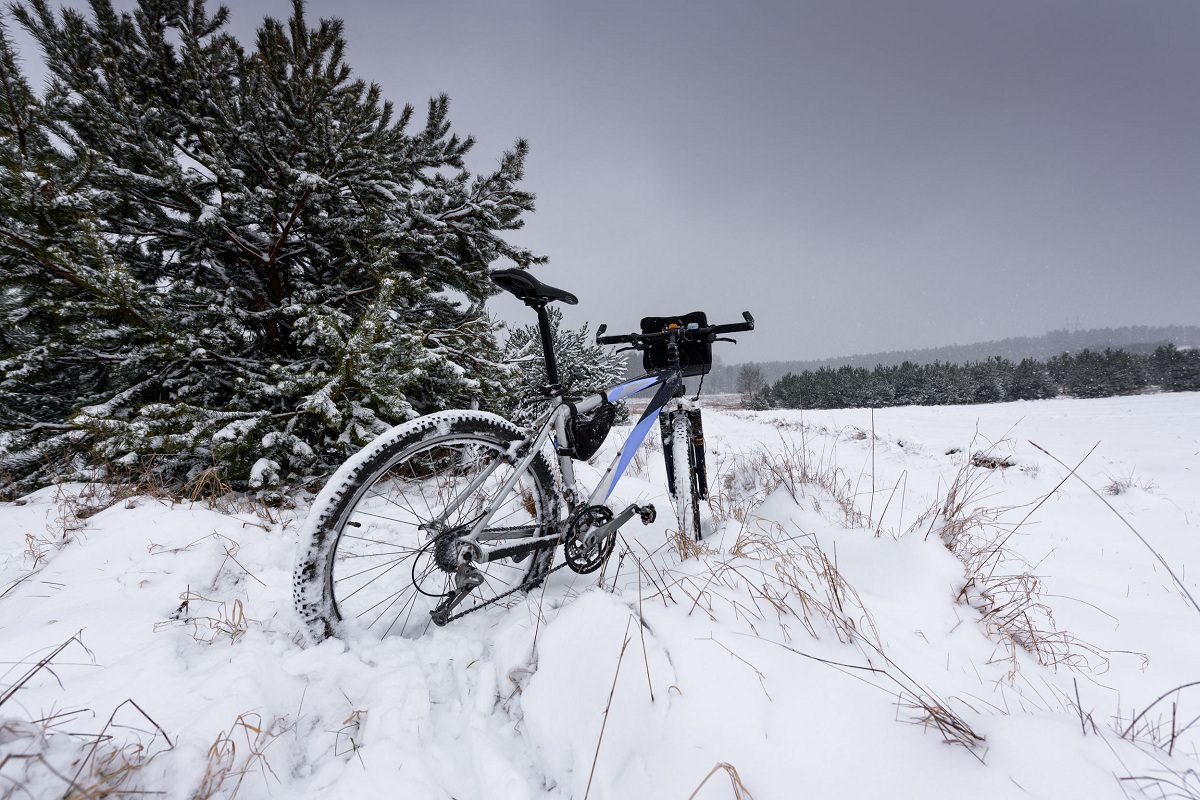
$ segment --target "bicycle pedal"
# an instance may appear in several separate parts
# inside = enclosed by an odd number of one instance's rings
[[[648,525],[654,522],[656,518],[656,510],[652,504],[648,504],[637,508],[637,512],[643,525]]]

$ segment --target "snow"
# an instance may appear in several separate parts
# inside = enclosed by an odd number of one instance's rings
[[[265,457],[261,457],[252,466],[249,479],[249,483],[252,488],[260,488],[266,485],[274,485],[278,480],[278,476],[281,468],[277,462]]]
[[[673,527],[660,449],[644,449],[612,497],[613,507],[650,501],[660,510],[654,525],[628,524],[606,569],[588,577],[560,569],[536,592],[468,616],[421,639],[306,642],[290,598],[306,503],[285,510],[227,498],[212,507],[82,485],[49,487],[0,510],[0,797],[53,797],[76,785],[168,797],[671,798],[919,797],[1108,798],[1200,796],[1200,686],[1172,691],[1200,679],[1200,614],[1184,593],[1200,597],[1200,393],[953,407],[758,413],[704,409],[713,499],[704,511],[705,553],[684,559],[668,539]],[[961,475],[982,524],[958,532],[933,513]],[[592,464],[577,464],[582,481],[596,481],[624,435],[618,428]],[[965,469],[976,452],[1012,463],[1006,469]],[[955,744],[930,720],[929,710],[961,724]],[[1032,653],[1013,642],[1023,620],[1037,627]],[[1015,576],[1039,580],[1021,604]],[[1004,540],[1004,559],[989,559],[990,545]],[[36,663],[65,644],[44,669]]]

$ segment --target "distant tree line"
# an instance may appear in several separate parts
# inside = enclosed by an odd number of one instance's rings
[[[1173,345],[1162,345],[1149,355],[1114,349],[1063,354],[1044,361],[1027,357],[1017,362],[999,356],[963,365],[938,362],[920,365],[907,361],[895,366],[820,368],[786,375],[749,396],[748,405],[754,408],[828,408],[966,404],[1043,399],[1062,395],[1087,398],[1134,394],[1153,388],[1163,391],[1200,391],[1200,349],[1179,350]]]
[[[1167,325],[1163,326],[1133,326],[1076,330],[1057,330],[1035,337],[1020,337],[943,347],[876,352],[822,359],[757,362],[767,382],[774,382],[787,374],[818,370],[824,367],[832,369],[845,365],[870,369],[876,365],[898,366],[907,361],[920,365],[938,362],[963,364],[998,356],[1018,362],[1026,358],[1046,361],[1063,352],[1078,353],[1086,349],[1099,352],[1109,348],[1148,355],[1160,346],[1170,344],[1182,349],[1200,346],[1200,326]],[[738,348],[722,348],[715,356],[713,369],[705,378],[704,390],[711,393],[737,392],[742,363],[723,364],[722,357],[738,358]],[[641,374],[639,361],[636,374]],[[764,336],[768,328],[762,327]]]

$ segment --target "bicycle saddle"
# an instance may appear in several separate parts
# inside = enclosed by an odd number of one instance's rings
[[[502,289],[511,293],[527,305],[534,306],[544,305],[552,301],[560,301],[572,306],[578,303],[577,297],[569,292],[540,282],[526,270],[520,269],[493,270],[490,275],[493,282]]]

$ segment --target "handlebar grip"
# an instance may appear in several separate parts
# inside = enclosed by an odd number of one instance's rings
[[[746,322],[712,326],[714,334],[728,333],[753,330],[755,327],[755,322],[753,317],[749,311],[743,311],[743,317]]]
[[[597,330],[595,340],[597,345],[627,344],[635,340],[636,335],[624,335],[602,336],[607,329],[607,324],[601,324]]]

